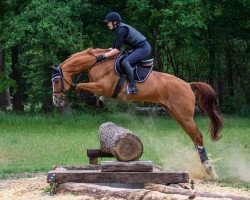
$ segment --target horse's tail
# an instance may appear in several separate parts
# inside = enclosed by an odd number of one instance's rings
[[[210,119],[210,125],[209,130],[211,135],[211,139],[214,141],[218,141],[220,138],[220,131],[221,131],[223,127],[223,123],[222,118],[219,114],[215,107],[215,96],[216,98],[215,92],[211,86],[205,83],[201,82],[191,82],[190,85],[194,92],[197,99],[198,99],[198,103],[201,109],[205,110]]]

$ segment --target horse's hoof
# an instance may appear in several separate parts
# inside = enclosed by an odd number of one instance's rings
[[[97,107],[104,109],[108,108],[107,107],[107,106],[103,100],[99,99],[98,102]]]
[[[209,160],[205,161],[203,163],[206,173],[210,175],[213,173],[213,169],[209,162]]]
[[[210,175],[212,175],[213,170],[212,167],[213,166],[209,166],[206,170],[206,173]]]

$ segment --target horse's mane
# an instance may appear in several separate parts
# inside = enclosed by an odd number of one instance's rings
[[[96,55],[94,56],[105,53],[111,50],[109,49],[105,49],[95,48],[97,49],[91,48],[89,48],[86,50],[88,54],[89,53],[91,55]]]
[[[76,58],[79,57],[83,56],[87,54],[95,56],[105,53],[111,50],[107,49],[105,49],[95,48],[97,49],[91,48],[89,48],[85,50],[80,52],[75,53],[70,56],[64,61],[60,64],[60,66],[67,62],[71,61],[71,60]]]

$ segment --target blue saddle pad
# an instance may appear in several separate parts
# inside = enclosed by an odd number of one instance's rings
[[[150,62],[153,63],[152,59],[148,61],[143,61],[132,65],[132,67],[134,74],[134,78],[136,82],[141,83],[145,81],[148,77],[152,70],[153,66],[153,64],[152,64],[148,66],[147,67],[143,66],[146,62]],[[122,52],[116,60],[115,65],[115,72],[120,76],[126,75],[125,71],[122,66],[122,62],[125,58],[128,55]]]

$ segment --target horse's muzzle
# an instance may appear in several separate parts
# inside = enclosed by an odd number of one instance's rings
[[[66,102],[66,98],[65,100],[66,96],[61,96],[59,97],[53,96],[53,104],[57,107],[61,107],[65,106]]]

